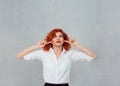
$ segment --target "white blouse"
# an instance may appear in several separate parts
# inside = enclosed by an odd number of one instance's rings
[[[51,49],[47,52],[41,49],[42,50],[37,50],[30,53],[24,56],[24,59],[27,60],[35,60],[33,59],[41,60],[43,65],[43,73],[44,81],[48,83],[53,83],[57,84],[64,83],[69,83],[70,71],[72,62],[81,61],[91,61],[93,58],[89,56],[84,53],[79,51],[72,50],[66,51],[64,48],[61,54],[59,59],[58,60],[52,48],[49,48]]]

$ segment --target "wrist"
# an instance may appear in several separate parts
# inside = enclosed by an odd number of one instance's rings
[[[32,47],[34,51],[35,50],[39,48],[37,45],[33,45]]]
[[[79,45],[75,46],[81,50],[85,49],[84,48],[83,46]]]
[[[32,51],[38,49],[36,45],[31,46],[33,47],[28,48],[29,51]]]

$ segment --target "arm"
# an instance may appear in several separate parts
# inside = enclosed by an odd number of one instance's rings
[[[79,44],[77,44],[79,45],[75,46],[83,52],[90,56],[94,59],[96,58],[96,56],[93,52]]]
[[[46,43],[47,45],[46,41],[42,40],[44,41],[40,41],[36,44],[30,47],[25,49],[17,54],[17,57],[21,59],[25,58],[24,57],[24,56],[33,51],[43,47],[45,46]]]
[[[79,44],[75,39],[70,39],[69,42],[72,46],[74,46],[86,54],[90,56],[94,59],[96,58],[96,56],[93,52]]]

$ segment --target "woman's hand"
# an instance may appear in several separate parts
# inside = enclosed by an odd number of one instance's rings
[[[95,59],[96,57],[96,56],[93,52],[88,49],[84,47],[80,44],[74,39],[69,39],[68,41],[64,41],[70,44],[72,46],[74,46],[81,50],[83,52]]]
[[[52,42],[48,42],[45,40],[41,40],[35,45],[37,49],[38,48],[42,48],[47,44],[51,43]]]
[[[79,46],[79,43],[75,40],[77,39],[69,39],[67,42],[66,40],[64,41],[68,43],[72,46],[76,46],[75,47]]]
[[[52,42],[47,42],[44,40],[40,40],[39,42],[34,45],[30,47],[25,49],[17,54],[17,56],[22,59],[23,59],[25,55],[37,49],[42,48],[47,44],[51,43]]]

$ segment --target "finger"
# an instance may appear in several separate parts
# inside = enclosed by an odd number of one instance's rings
[[[70,41],[66,40],[63,42],[70,43],[68,42]]]
[[[76,41],[75,40],[74,38],[70,40],[72,43]]]
[[[44,42],[42,41],[41,40],[40,45],[44,45]]]
[[[74,39],[73,37],[73,41],[76,41],[75,37]]]
[[[48,42],[45,43],[48,44],[53,43],[50,41]]]
[[[39,40],[41,41],[38,41],[38,43],[43,43],[43,40]]]
[[[41,40],[40,43],[42,45],[44,45],[46,42],[47,41]]]

